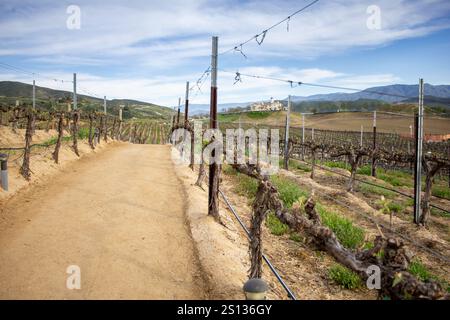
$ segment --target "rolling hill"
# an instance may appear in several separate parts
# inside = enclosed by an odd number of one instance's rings
[[[408,99],[413,98],[417,99],[419,90],[418,85],[414,85],[394,84],[396,85],[391,85],[368,88],[360,92],[348,93],[342,93],[342,92],[326,94],[320,94],[308,96],[291,96],[292,101],[298,102],[303,101],[355,101],[360,99],[377,100],[393,103],[402,101]],[[424,91],[426,96],[432,96],[438,98],[450,98],[450,85],[436,85],[424,84]]]
[[[150,103],[128,99],[114,99],[112,100],[107,100],[108,109],[108,113],[117,114],[120,107],[123,106],[123,116],[125,119],[130,118],[142,118],[165,119],[169,119],[173,112],[170,108]],[[64,108],[72,98],[72,92],[36,86],[36,104],[38,108],[49,109],[53,109]],[[31,103],[32,99],[32,85],[19,82],[7,81],[0,81],[0,102],[13,104],[16,100],[20,100],[26,103]],[[92,110],[103,111],[103,99],[82,94],[78,94],[78,106],[83,110]]]

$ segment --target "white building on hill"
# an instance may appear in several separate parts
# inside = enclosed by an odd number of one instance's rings
[[[279,111],[284,110],[286,109],[282,102],[278,100],[275,101],[272,97],[270,101],[254,103],[250,105],[251,111]]]

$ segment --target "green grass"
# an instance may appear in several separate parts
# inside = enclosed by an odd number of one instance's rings
[[[388,205],[388,207],[391,212],[398,213],[403,212],[405,208],[403,204],[402,203],[394,202],[390,202]]]
[[[342,245],[348,248],[353,249],[359,247],[364,243],[365,233],[363,229],[357,226],[353,225],[353,223],[350,219],[343,217],[336,213],[328,210],[323,206],[319,203],[316,204],[316,209],[320,216],[324,225],[330,228],[335,234],[338,239]]]
[[[363,166],[358,169],[357,170],[357,174],[365,175],[370,176],[371,174],[371,166],[367,165]]]
[[[237,183],[236,192],[239,194],[247,197],[251,200],[255,198],[257,192],[258,186],[258,181],[255,179],[243,174],[239,173],[237,173],[238,185]]]
[[[377,173],[377,178],[382,180],[392,185],[393,186],[404,186],[408,184],[406,184],[398,178],[397,177],[382,173]]]
[[[382,168],[377,168],[377,178],[386,182],[393,186],[402,186],[413,187],[412,175],[410,173],[399,170],[386,170]],[[362,175],[371,176],[371,165],[365,165],[358,169],[357,173]]]
[[[233,122],[238,120],[240,116],[240,114],[234,113],[232,114],[218,114],[217,117],[219,122]]]
[[[384,188],[374,186],[363,183],[360,183],[359,187],[359,191],[366,195],[374,195],[372,194],[382,195],[388,198],[394,198],[396,195],[396,193],[392,191],[384,189]]]
[[[311,171],[311,167],[308,165],[292,159],[289,159],[289,169],[293,169],[300,170],[304,172],[309,172]],[[282,158],[280,158],[279,163],[280,168],[284,168],[284,159]]]
[[[304,239],[299,233],[295,232],[291,232],[289,236],[290,239],[296,242],[303,242],[304,240]]]
[[[311,172],[311,166],[305,164],[294,160],[289,159],[289,167],[293,169],[301,170],[305,172]]]
[[[324,165],[331,168],[339,168],[343,169],[350,170],[351,166],[342,161],[326,161],[325,160]]]
[[[296,183],[292,181],[287,178],[273,175],[271,178],[271,181],[279,192],[280,198],[283,202],[286,207],[289,208],[301,197],[308,197],[308,192],[300,188]]]
[[[428,270],[425,265],[423,265],[421,261],[417,259],[415,259],[410,263],[408,271],[412,274],[416,276],[419,280],[424,281],[431,279],[431,274]]]
[[[428,269],[419,259],[414,259],[410,264],[408,270],[408,271],[422,281],[434,280],[440,284],[448,292],[450,292],[450,284],[443,279],[435,275],[431,272]]]
[[[356,289],[362,286],[362,281],[358,274],[339,264],[335,264],[330,268],[328,272],[329,278],[342,287],[346,289]]]
[[[271,233],[275,235],[280,236],[288,232],[289,231],[289,227],[278,219],[273,212],[271,212],[267,215],[266,224],[266,225],[269,229]]]
[[[450,200],[450,188],[449,188],[445,186],[433,186],[432,191],[432,195],[435,196],[443,198],[448,199]]]
[[[274,112],[262,111],[251,111],[246,113],[247,117],[253,119],[264,119],[270,116]]]

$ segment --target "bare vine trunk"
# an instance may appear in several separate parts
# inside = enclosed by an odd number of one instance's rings
[[[262,198],[260,198],[264,196],[264,192],[258,189],[257,195],[253,203],[253,214],[251,220],[249,249],[250,255],[251,266],[249,272],[249,278],[261,278],[262,274],[262,258],[263,254],[262,229],[262,224],[266,217],[268,211],[266,207]],[[259,188],[263,187],[260,184]]]
[[[316,149],[314,148],[312,148],[312,152],[311,167],[311,171],[310,178],[314,180],[315,176],[315,172],[316,158]]]
[[[59,152],[63,135],[64,127],[64,113],[61,112],[59,116],[58,125],[58,135],[56,143],[54,153],[53,151],[52,156],[56,164],[58,164],[59,158]]]
[[[72,126],[72,137],[73,143],[72,147],[74,151],[74,152],[79,158],[78,141],[78,127],[79,115],[79,111],[75,110],[73,113],[72,117],[73,121]]]
[[[23,162],[21,167],[20,170],[21,175],[27,180],[30,180],[31,175],[30,170],[30,162],[31,146],[33,131],[35,120],[35,116],[34,111],[29,111],[27,114],[27,124],[25,136],[25,148],[23,158]]]
[[[104,119],[104,131],[103,129],[104,137],[104,141],[107,142],[108,140],[108,130],[107,117],[105,114]]]
[[[373,248],[357,252],[356,253],[344,247],[339,241],[336,236],[329,228],[322,225],[320,217],[315,208],[315,201],[310,197],[303,208],[306,214],[301,213],[302,208],[295,206],[291,209],[285,209],[276,189],[269,180],[261,175],[258,166],[232,165],[239,171],[259,180],[258,195],[258,212],[272,210],[280,221],[286,224],[293,230],[307,235],[319,249],[326,251],[340,263],[361,276],[364,280],[368,279],[367,271],[369,266],[378,266],[381,271],[381,283],[380,296],[388,295],[392,299],[447,299],[448,295],[437,282],[433,281],[422,282],[407,271],[410,261],[402,242],[395,239],[384,239],[380,236],[375,239],[375,244]],[[383,249],[384,255],[380,258],[378,254]]]
[[[93,124],[94,118],[93,114],[89,114],[89,135],[88,140],[89,146],[93,149],[95,149],[94,142],[94,133]]]

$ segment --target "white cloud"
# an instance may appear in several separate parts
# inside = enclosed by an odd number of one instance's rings
[[[220,51],[230,48],[285,17],[309,1],[261,1],[253,0],[242,3],[238,1],[175,0],[170,2],[138,0],[120,1],[76,1],[81,8],[81,30],[67,30],[66,25],[66,6],[73,3],[62,1],[40,1],[22,0],[19,6],[16,1],[4,0],[0,5],[0,56],[17,56],[29,63],[46,66],[45,70],[78,70],[85,70],[79,76],[91,91],[110,96],[133,98],[164,104],[175,104],[178,92],[182,93],[185,79],[195,80],[209,63],[210,47],[210,35],[220,35]],[[298,68],[296,61],[330,55],[352,49],[382,46],[397,40],[422,36],[449,27],[450,2],[445,0],[412,1],[408,0],[389,0],[375,1],[381,10],[381,30],[370,30],[366,27],[367,7],[374,4],[373,0],[346,0],[322,1],[290,20],[288,33],[284,23],[269,32],[263,44],[259,47],[254,40],[243,48],[249,59],[243,59],[239,53],[229,54],[220,58],[234,66],[245,65],[239,71],[254,74],[267,75],[313,82],[325,82],[333,80],[333,84],[359,87],[387,84],[400,80],[392,74],[352,75],[320,68]],[[286,88],[285,84],[258,79],[245,79],[240,83],[233,86],[234,75],[221,74],[219,91],[224,102],[265,99],[271,96],[284,97],[292,90],[296,94],[316,93],[303,87],[294,89]],[[209,102],[206,92],[209,85],[205,85],[204,94],[196,97],[200,102]],[[290,66],[276,67],[277,61],[287,61]],[[53,71],[62,77],[67,78],[62,71]]]

